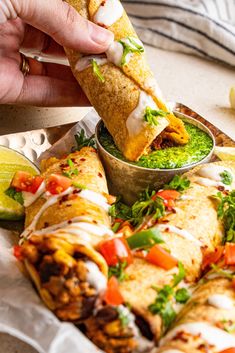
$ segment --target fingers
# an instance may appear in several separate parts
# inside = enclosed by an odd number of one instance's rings
[[[79,86],[76,82],[71,82],[69,83],[60,79],[43,76],[35,76],[31,75],[26,77],[25,77],[23,85],[21,91],[19,95],[14,103],[17,104],[38,106],[55,107],[78,106],[90,106],[89,102]]]
[[[88,21],[79,15],[76,10],[65,2],[60,0],[42,0],[38,1],[32,0],[1,0],[0,5],[5,16],[7,18],[16,14],[27,23],[41,30],[49,35],[61,45],[86,53],[100,53],[105,51],[113,40],[113,34],[103,28]]]

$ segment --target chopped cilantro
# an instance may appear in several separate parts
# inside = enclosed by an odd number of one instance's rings
[[[94,135],[90,136],[92,137],[87,137],[84,129],[81,129],[81,131],[75,135],[74,135],[77,146],[72,148],[72,152],[81,150],[84,147],[95,147],[95,142]]]
[[[176,287],[185,277],[185,270],[183,265],[180,261],[178,264],[179,271],[177,275],[175,273],[173,276],[173,287]]]
[[[22,194],[22,192],[20,191],[16,191],[13,187],[9,187],[5,192],[6,195],[13,199],[17,202],[21,204],[22,205],[24,204],[24,200]]]
[[[175,294],[175,298],[176,302],[181,303],[182,303],[182,304],[187,302],[190,297],[190,294],[186,288],[181,288],[177,290]]]
[[[123,40],[119,40],[119,43],[122,44],[123,48],[123,53],[121,61],[121,66],[128,64],[126,58],[128,54],[133,53],[139,53],[139,54],[144,52],[144,47],[136,42],[135,38],[131,37],[127,37],[125,41]]]
[[[159,124],[158,117],[164,117],[169,114],[169,113],[159,109],[160,110],[154,110],[149,107],[146,107],[146,108],[144,116],[144,121],[145,121],[151,125],[155,125],[157,126]]]
[[[102,74],[101,74],[99,66],[96,60],[94,59],[91,60],[91,61],[93,72],[96,75],[100,82],[104,83],[105,81],[105,80]]]
[[[122,262],[118,261],[120,262],[115,266],[111,266],[109,267],[108,276],[110,279],[113,275],[114,276],[117,278],[119,282],[123,282],[123,281],[128,279],[128,275],[125,273],[125,269],[127,266],[127,262]]]
[[[158,290],[158,294],[156,298],[154,303],[149,305],[148,310],[153,314],[157,314],[161,316],[163,321],[165,328],[168,328],[176,316],[176,313],[171,302],[171,299],[174,293],[173,288],[169,285],[165,285],[162,289]]]
[[[125,309],[123,311],[123,308],[118,306],[117,305],[116,309],[118,313],[118,317],[121,323],[122,327],[126,327],[129,323],[130,322],[130,318],[128,314]]]
[[[68,158],[67,163],[69,167],[69,170],[64,171],[62,174],[64,176],[69,177],[67,178],[72,178],[73,176],[77,176],[78,174],[79,173],[77,168],[74,168],[74,164],[72,160],[70,158],[69,160]]]
[[[226,242],[230,242],[235,243],[235,190],[234,190],[224,196],[221,192],[219,192],[212,197],[217,200],[219,203],[217,210],[218,218],[222,219],[224,225],[225,231],[224,243]]]
[[[172,189],[176,190],[180,192],[182,192],[189,188],[190,186],[190,181],[187,177],[183,177],[178,175],[175,175],[172,180],[171,180],[169,184],[165,184],[164,187],[164,189]]]
[[[86,189],[86,186],[82,185],[83,184],[78,183],[75,181],[74,180],[72,184],[75,188],[82,189]]]
[[[222,183],[226,185],[231,185],[233,181],[233,177],[231,173],[229,171],[225,170],[221,173],[220,174]]]

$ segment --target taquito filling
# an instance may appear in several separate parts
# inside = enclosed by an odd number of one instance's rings
[[[230,348],[235,346],[235,337],[228,333],[223,330],[213,326],[205,322],[197,322],[195,323],[188,323],[180,325],[176,327],[168,333],[165,337],[160,340],[160,346],[167,344],[171,340],[177,339],[178,334],[183,333],[189,334],[195,337],[198,337],[216,348],[218,351]]]

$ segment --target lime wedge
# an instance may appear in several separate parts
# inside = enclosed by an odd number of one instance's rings
[[[215,155],[223,161],[231,160],[235,160],[235,147],[220,147],[216,146],[214,151]]]
[[[230,90],[230,94],[229,96],[231,108],[235,109],[235,87],[232,87]]]
[[[17,151],[7,148],[3,146],[0,146],[0,220],[17,220],[21,219],[24,215],[24,207],[17,202],[6,195],[5,194],[6,189],[10,186],[11,181],[16,171],[20,170],[22,171],[26,171],[34,175],[38,174],[40,172],[35,165],[28,159]]]

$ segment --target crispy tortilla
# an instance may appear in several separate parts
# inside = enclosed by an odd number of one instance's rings
[[[165,136],[178,144],[186,144],[189,138],[182,121],[173,115],[162,98],[152,73],[148,65],[144,54],[134,53],[128,64],[121,67],[118,67],[109,62],[99,67],[100,71],[106,81],[102,82],[95,76],[91,67],[89,67],[80,72],[76,71],[76,64],[81,54],[73,50],[65,49],[74,75],[78,81],[91,103],[104,121],[107,128],[113,137],[116,144],[123,153],[126,158],[130,160],[138,160],[142,154],[144,154],[155,138],[164,130]],[[138,105],[141,90],[145,92],[152,97],[158,108],[168,113],[166,117],[159,118],[159,125],[142,124],[142,130],[133,136],[129,134],[126,124],[127,118]],[[115,22],[109,29],[114,33],[116,41],[130,36],[138,38],[124,10],[122,17]],[[67,0],[82,16],[92,21],[95,13],[103,0],[77,1],[79,0]]]

